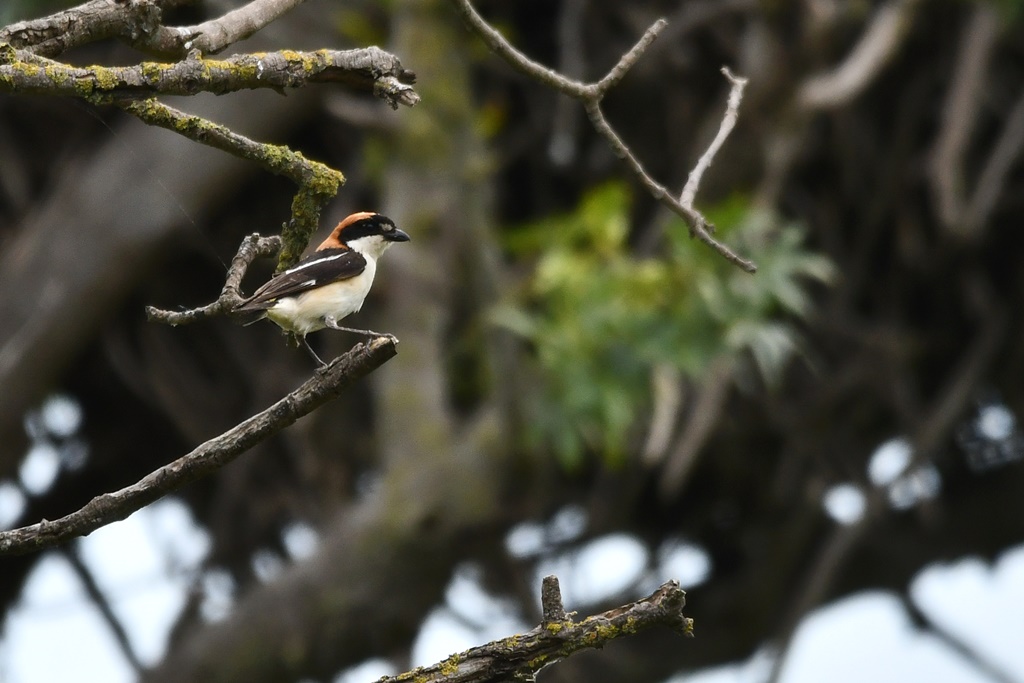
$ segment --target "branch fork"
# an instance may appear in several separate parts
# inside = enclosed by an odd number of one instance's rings
[[[607,142],[617,157],[623,160],[655,199],[683,218],[689,226],[691,236],[708,246],[734,265],[749,273],[756,273],[757,267],[753,262],[743,258],[713,237],[714,227],[692,204],[701,176],[734,126],[746,80],[734,77],[726,68],[723,72],[732,84],[727,113],[718,134],[693,171],[687,184],[688,191],[678,202],[662,184],[654,180],[607,120],[600,105],[607,92],[621,81],[668,24],[665,19],[656,20],[637,42],[604,77],[593,83],[576,81],[530,59],[519,51],[479,15],[468,0],[452,0],[468,25],[485,42],[488,47],[515,69],[540,82],[581,102],[594,128]]]

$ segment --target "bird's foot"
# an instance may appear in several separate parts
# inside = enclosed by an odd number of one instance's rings
[[[327,328],[338,331],[342,331],[354,333],[370,337],[379,338],[384,338],[389,340],[393,343],[399,342],[393,335],[386,333],[381,333],[370,330],[365,330],[340,326],[334,316],[324,316],[324,323]]]
[[[323,371],[328,366],[315,352],[309,344],[304,335],[300,337],[298,337],[309,354],[319,366],[317,370],[319,372]]]

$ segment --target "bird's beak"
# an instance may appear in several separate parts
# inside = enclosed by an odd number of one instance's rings
[[[389,233],[385,233],[384,235],[387,240],[393,242],[405,242],[410,241],[410,237],[407,233],[400,229],[396,229]]]

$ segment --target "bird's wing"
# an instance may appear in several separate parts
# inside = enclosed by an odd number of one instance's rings
[[[303,260],[295,266],[283,272],[269,280],[239,306],[234,310],[241,311],[251,311],[264,310],[273,306],[280,298],[294,296],[327,284],[355,277],[364,271],[366,264],[365,258],[359,252],[349,249],[326,249],[317,252]]]

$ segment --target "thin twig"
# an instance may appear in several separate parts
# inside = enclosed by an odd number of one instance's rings
[[[171,27],[163,25],[163,9],[192,3],[196,0],[91,0],[78,6],[43,17],[15,23],[0,29],[0,43],[5,42],[43,56],[55,57],[71,48],[109,38],[116,38],[139,50],[165,58],[183,58],[194,48],[205,54],[214,54],[254,34],[305,0],[254,0],[221,16],[193,26]]]
[[[145,668],[139,658],[131,644],[131,640],[126,629],[114,611],[110,603],[97,582],[93,574],[80,555],[80,548],[76,546],[64,548],[64,556],[82,583],[86,593],[92,601],[109,627],[120,650],[136,675],[141,674]]]
[[[532,681],[539,670],[582,650],[603,647],[616,638],[637,633],[656,626],[665,626],[687,636],[692,636],[693,621],[682,614],[686,596],[676,581],[669,581],[645,598],[576,622],[569,619],[545,620],[531,631],[475,647],[453,655],[441,662],[393,677],[382,678],[378,683],[402,683],[413,680],[423,683],[495,683],[513,681]],[[557,578],[549,577],[544,580],[547,598],[551,603],[561,598],[557,594]],[[563,606],[551,604],[551,615],[566,615]]]
[[[802,618],[813,608],[819,605],[831,588],[836,577],[862,540],[875,525],[885,506],[885,498],[877,493],[869,498],[869,504],[864,516],[854,524],[834,527],[815,557],[811,560],[800,584],[802,588],[781,620],[775,645],[778,649],[778,654],[772,663],[772,669],[765,679],[770,683],[777,683],[790,654],[793,638]]]
[[[999,32],[1001,20],[998,9],[986,3],[976,3],[970,22],[964,28],[956,54],[954,70],[941,112],[941,126],[928,164],[929,177],[936,213],[948,231],[957,227],[964,214],[966,202],[965,198],[964,159],[984,101],[982,96],[986,88],[986,76]]]
[[[992,152],[977,180],[974,192],[968,203],[959,231],[964,236],[975,237],[988,221],[1005,189],[1009,174],[1024,149],[1024,90],[1019,95],[1007,117],[1006,122],[998,138],[992,146]]]
[[[667,21],[662,18],[654,22],[637,42],[627,53],[623,55],[613,68],[592,88],[596,91],[595,96],[601,98],[613,87],[619,83],[655,40],[667,25]]]
[[[672,500],[684,486],[698,461],[701,450],[718,425],[732,386],[733,368],[729,357],[719,357],[711,363],[693,397],[693,407],[665,462],[658,485],[659,494],[664,502]]]
[[[730,93],[727,102],[727,108],[717,134],[690,174],[680,196],[680,203],[684,206],[692,208],[703,174],[710,166],[714,158],[735,126],[738,116],[738,111],[748,79],[734,76],[728,67],[723,67],[721,71],[731,84]]]
[[[709,230],[713,230],[713,226],[696,210],[682,205],[666,188],[651,177],[626,144],[622,141],[603,115],[598,101],[586,101],[585,109],[594,127],[607,141],[617,156],[624,160],[637,177],[653,196],[686,221],[690,227],[691,235],[717,252],[730,262],[749,273],[756,272],[757,268],[754,263],[739,256],[724,244],[711,237]]]
[[[395,340],[389,337],[379,337],[357,345],[348,352],[327,365],[299,387],[263,411],[251,417],[220,435],[202,444],[177,460],[154,471],[138,482],[117,491],[96,497],[80,509],[54,521],[46,520],[21,528],[0,532],[0,555],[14,555],[34,552],[64,543],[73,538],[84,536],[110,523],[124,519],[134,512],[179,488],[219,469],[253,447],[339,395],[347,387],[397,354]]]
[[[585,83],[568,78],[560,73],[531,60],[513,46],[478,14],[468,0],[452,0],[466,22],[494,52],[517,70],[538,81],[581,102],[593,126],[606,140],[616,155],[623,160],[653,196],[685,220],[690,228],[691,235],[743,270],[752,273],[756,271],[756,264],[739,256],[728,247],[711,236],[714,227],[697,210],[678,201],[662,185],[655,181],[606,119],[600,106],[601,101],[610,89],[615,86],[636,63],[668,24],[663,18],[655,21],[637,42],[602,79],[594,83]],[[740,91],[736,98],[736,109],[742,94],[743,79],[738,79],[727,73],[734,85],[733,92]],[[709,166],[716,151],[717,147],[707,152],[702,160]],[[726,132],[720,137],[724,140],[735,121],[735,115],[730,123],[722,122]]]
[[[578,99],[587,96],[587,86],[581,82],[568,78],[557,72],[531,60],[513,46],[495,29],[491,26],[477,13],[468,0],[452,0],[463,18],[473,31],[477,33],[489,48],[518,71],[546,85]]]
[[[281,238],[277,236],[262,237],[258,234],[251,234],[244,239],[230,265],[225,284],[217,300],[208,305],[185,311],[169,311],[147,306],[146,311],[148,320],[175,326],[192,323],[209,317],[225,315],[234,310],[243,300],[240,291],[240,285],[248,268],[256,258],[273,256],[278,253],[281,247]]]
[[[932,618],[931,614],[920,608],[910,596],[902,595],[902,602],[905,609],[919,622],[925,626],[932,635],[940,640],[942,644],[949,648],[962,657],[986,677],[995,683],[1021,683],[1021,678],[1016,676],[999,663],[982,651],[976,644],[965,639],[959,634],[952,631],[948,626],[953,620],[938,621]]]
[[[849,102],[863,91],[895,56],[909,32],[913,10],[920,0],[892,0],[877,10],[860,39],[843,62],[831,71],[810,77],[799,89],[797,100],[802,107],[809,109],[837,108]]]
[[[160,26],[153,32],[141,35],[138,39],[128,41],[134,48],[165,57],[183,57],[194,48],[205,54],[216,54],[233,44],[252,35],[289,11],[301,4],[305,0],[252,0],[252,1],[221,16],[196,25],[177,27]]]

